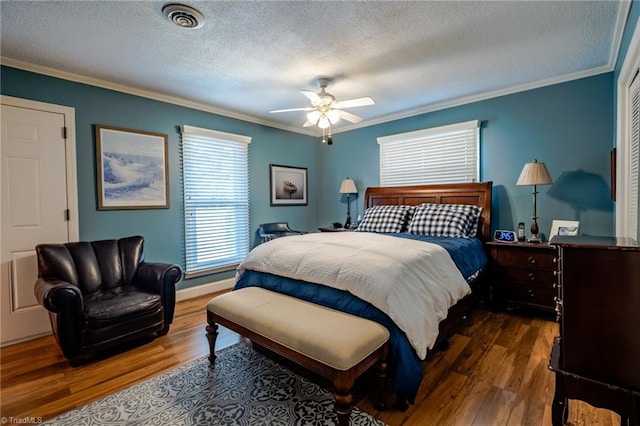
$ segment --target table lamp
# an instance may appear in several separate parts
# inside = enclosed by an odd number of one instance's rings
[[[538,236],[539,229],[537,222],[536,199],[538,194],[537,189],[537,185],[549,185],[553,183],[552,179],[544,163],[539,163],[535,158],[533,162],[525,164],[523,168],[517,183],[518,186],[527,185],[533,185],[533,214],[531,228],[532,237],[527,242],[536,243],[541,243],[542,241]]]
[[[346,194],[347,198],[347,215],[345,225],[344,223],[344,228],[349,228],[351,224],[350,209],[350,194],[357,193],[357,189],[354,181],[348,177],[342,181],[339,191],[342,194]]]

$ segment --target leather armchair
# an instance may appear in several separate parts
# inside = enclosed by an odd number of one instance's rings
[[[64,355],[72,365],[77,365],[93,357],[99,352],[146,335],[155,334],[159,336],[167,333],[174,317],[175,299],[175,285],[183,275],[179,265],[144,262],[143,236],[133,236],[127,238],[89,242],[74,242],[63,244],[41,244],[36,247],[38,267],[38,278],[35,284],[35,294],[38,302],[48,310],[53,332]]]

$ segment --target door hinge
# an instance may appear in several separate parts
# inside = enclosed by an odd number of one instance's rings
[[[70,221],[70,211],[69,209],[65,209],[64,213],[65,219],[65,221]]]
[[[62,129],[63,138],[66,139],[67,139],[67,128],[65,125]]]

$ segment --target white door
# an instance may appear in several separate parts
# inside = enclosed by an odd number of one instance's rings
[[[65,137],[65,128],[69,130],[71,108],[57,106],[3,97],[1,111],[1,161],[0,165],[1,219],[1,289],[0,293],[1,323],[0,344],[5,345],[52,332],[46,310],[38,304],[34,295],[34,286],[37,276],[35,245],[45,242],[66,242],[77,238],[77,220],[69,220],[72,214],[77,217],[77,194],[75,188],[75,138]],[[69,187],[73,188],[69,195]]]

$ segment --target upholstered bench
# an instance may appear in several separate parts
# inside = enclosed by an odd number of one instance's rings
[[[348,425],[353,405],[352,388],[356,378],[377,362],[377,373],[380,383],[378,407],[384,408],[384,383],[386,379],[387,358],[389,331],[379,323],[258,287],[248,287],[217,296],[207,303],[207,335],[210,347],[209,362],[214,363],[218,323],[290,360],[330,380],[333,386],[335,408],[339,425]]]

